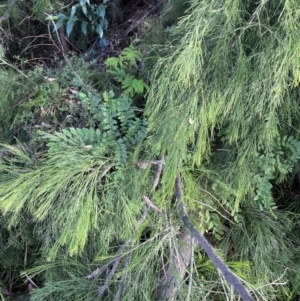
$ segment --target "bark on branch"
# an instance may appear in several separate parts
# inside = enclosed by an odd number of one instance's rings
[[[193,225],[189,219],[186,212],[186,208],[183,199],[183,193],[181,177],[179,175],[176,179],[175,183],[176,195],[178,204],[179,202],[181,218],[185,226],[190,232],[197,242],[204,250],[215,266],[223,275],[228,282],[228,283],[232,285],[236,291],[244,301],[255,301],[255,299],[251,296],[249,292],[241,282],[240,280],[219,257],[209,243],[205,238]]]
[[[194,248],[195,243],[195,239],[191,239],[190,234],[186,233],[182,233],[178,240],[178,249],[176,250],[175,248],[170,250],[171,254],[171,257],[165,269],[161,282],[157,288],[157,300],[162,301],[171,301],[175,300],[177,296],[180,292],[180,282],[179,280],[183,281],[187,268],[191,261],[191,252]]]

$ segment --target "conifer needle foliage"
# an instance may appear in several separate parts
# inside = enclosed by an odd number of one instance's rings
[[[16,111],[26,108],[29,113],[51,98],[54,87],[58,92],[58,104],[67,99],[72,105],[72,122],[63,122],[52,115],[47,116],[54,126],[41,130],[34,130],[36,139],[13,145],[1,144],[0,157],[0,241],[0,259],[4,259],[6,250],[16,251],[18,270],[23,278],[38,283],[32,293],[32,300],[58,301],[117,300],[240,300],[189,235],[180,218],[179,198],[196,229],[208,234],[215,251],[240,278],[250,294],[258,300],[291,300],[299,296],[300,262],[297,252],[299,244],[299,214],[279,210],[273,194],[274,185],[279,185],[294,172],[300,158],[299,120],[300,44],[300,6],[297,0],[268,1],[240,0],[189,0],[185,14],[176,25],[168,28],[165,37],[170,39],[159,53],[164,53],[153,68],[150,87],[139,76],[138,61],[143,59],[141,53],[133,46],[124,49],[123,54],[105,61],[107,69],[97,84],[88,75],[88,68],[66,69],[60,74],[48,70],[55,81],[45,83],[44,69],[28,74],[35,75],[29,89],[38,105],[31,107],[31,93]],[[9,64],[3,59],[0,80],[5,86],[0,97],[2,113],[26,91],[26,76],[8,69]],[[147,94],[146,113],[132,105]],[[174,185],[176,177],[183,179],[180,199]],[[69,107],[65,106],[58,116],[64,116]],[[22,77],[24,84],[17,86],[18,76]],[[37,77],[45,84],[36,85]],[[11,266],[12,255],[6,265]],[[42,146],[38,151],[36,146],[42,142]],[[28,248],[32,250],[27,261]],[[10,82],[9,74],[15,75]]]
[[[300,62],[299,58],[300,44],[297,37],[300,26],[299,19],[300,9],[298,1],[291,0],[271,2],[267,1],[203,1],[192,1],[187,15],[181,19],[177,27],[173,29],[173,34],[182,37],[166,57],[162,57],[156,64],[146,112],[149,119],[149,131],[153,134],[148,144],[154,153],[168,153],[165,176],[174,178],[184,162],[191,167],[207,166],[210,171],[217,170],[219,174],[214,176],[236,192],[230,196],[239,202],[246,199],[258,206],[258,198],[253,202],[255,187],[260,191],[258,177],[266,182],[270,180],[267,175],[259,176],[262,156],[265,163],[271,161],[267,158],[271,152],[275,159],[281,155],[276,149],[277,141],[287,135],[298,137],[297,129],[299,125],[298,94],[300,75],[299,70]],[[284,177],[289,169],[289,163],[274,167],[271,178],[276,173],[279,179]],[[263,205],[269,210],[273,205],[265,201]],[[295,148],[296,157],[298,161],[300,155]],[[218,194],[222,196],[221,187]]]
[[[162,152],[166,157],[161,189],[156,194],[156,200],[162,208],[171,210],[175,177],[181,173],[186,191],[187,204],[196,224],[207,230],[212,223],[214,231],[218,226],[218,219],[209,217],[213,212],[220,217],[222,213],[232,221],[239,223],[243,220],[241,213],[246,208],[260,208],[264,215],[271,212],[270,224],[283,216],[277,211],[272,192],[273,183],[281,183],[293,169],[299,160],[299,63],[300,42],[297,38],[300,27],[300,7],[298,1],[291,0],[271,2],[267,1],[216,1],[196,0],[190,2],[191,6],[187,13],[171,31],[174,38],[171,51],[165,56],[159,59],[154,69],[146,110],[151,135],[140,149],[147,150],[147,156],[159,156]],[[269,263],[267,277],[261,282],[276,281],[278,274],[284,274],[284,267],[278,268],[276,277]],[[292,269],[293,255],[283,251],[282,260]],[[252,241],[263,239],[259,229],[264,225],[257,223]],[[263,273],[254,257],[254,268],[263,279]],[[270,256],[270,252],[262,252],[260,260],[268,262],[262,258]],[[283,242],[282,251],[287,247],[288,242]],[[267,301],[276,297],[269,294]],[[288,223],[283,222],[288,233]],[[244,240],[244,247],[249,247],[248,243]],[[273,238],[281,234],[273,234]]]
[[[32,215],[32,222],[36,221],[42,224],[38,227],[48,237],[53,245],[46,245],[45,248],[49,248],[49,258],[54,258],[60,246],[65,246],[66,250],[71,256],[82,252],[90,232],[96,233],[107,228],[107,237],[102,237],[103,241],[114,238],[109,233],[118,233],[121,237],[129,233],[133,226],[132,219],[140,208],[133,202],[129,202],[119,186],[115,183],[114,176],[117,180],[117,174],[111,171],[115,166],[112,160],[104,158],[97,147],[92,151],[82,148],[70,146],[59,152],[50,154],[46,157],[36,162],[21,150],[10,148],[14,159],[2,159],[1,170],[1,207],[3,214],[11,213],[10,226],[17,226],[21,214],[27,209]],[[112,216],[118,216],[117,220]],[[15,161],[13,166],[11,161]],[[125,220],[129,222],[123,224]],[[111,172],[109,177],[106,175]]]

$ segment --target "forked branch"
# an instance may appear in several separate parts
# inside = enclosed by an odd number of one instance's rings
[[[106,278],[105,283],[99,287],[98,293],[98,297],[103,296],[108,289],[110,284],[118,269],[120,263],[123,256],[122,254],[126,247],[132,243],[132,237],[127,242],[120,247],[117,254],[121,254],[103,266],[96,269],[89,275],[85,277],[88,279],[92,279],[97,277],[103,273],[113,263],[111,270]],[[159,161],[144,162],[138,162],[138,167],[143,169],[148,167],[151,163],[157,165],[157,166],[153,181],[152,190],[155,191],[159,182],[162,171],[164,160],[163,154]],[[162,210],[157,207],[148,196],[143,196],[146,203],[153,209],[159,213],[163,214]],[[98,178],[99,183],[114,166],[114,164],[109,164],[105,166],[103,171]],[[115,300],[121,300],[122,291],[125,279],[124,274],[121,281]],[[144,222],[147,217],[148,213],[148,208],[145,208],[143,215],[139,221],[137,221],[137,228]],[[129,253],[125,262],[125,267],[129,265],[131,253]]]
[[[180,209],[181,218],[185,226],[190,232],[197,242],[204,250],[215,266],[223,275],[228,282],[228,283],[232,285],[237,292],[244,301],[255,301],[255,299],[251,296],[249,292],[241,282],[240,280],[219,257],[209,243],[205,238],[193,225],[189,219],[186,212],[186,207],[183,201],[183,193],[181,177],[178,176],[175,182],[176,196]]]

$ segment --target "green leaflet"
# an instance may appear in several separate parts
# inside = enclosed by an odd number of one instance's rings
[[[95,128],[76,128],[63,129],[62,132],[57,132],[53,134],[45,134],[44,136],[49,147],[49,153],[59,152],[67,147],[72,146],[91,150],[95,147],[102,150],[102,155],[113,158],[119,167],[126,162],[131,148],[144,139],[147,132],[147,124],[146,119],[137,118],[134,113],[134,108],[131,104],[131,100],[126,96],[122,96],[118,98],[114,98],[114,92],[104,92],[102,100],[98,95],[80,93],[79,95],[83,102],[83,106],[90,118],[89,123],[95,125]]]

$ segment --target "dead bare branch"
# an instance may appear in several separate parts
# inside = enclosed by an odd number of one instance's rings
[[[111,271],[105,281],[105,283],[104,285],[99,287],[99,289],[98,296],[101,297],[105,292],[107,290],[110,283],[113,277],[120,262],[121,258],[118,258],[115,262]]]
[[[116,164],[108,164],[105,168],[103,172],[102,172],[98,178],[98,183],[100,183],[102,179],[115,165]]]
[[[123,36],[127,36],[127,35],[141,24],[142,24],[148,15],[153,11],[158,8],[162,5],[163,5],[163,1],[161,1],[154,6],[148,11],[138,20],[131,25],[122,35]],[[122,37],[118,37],[117,39],[121,38]]]
[[[32,287],[39,288],[39,287],[26,273],[25,276],[29,282],[32,286]]]
[[[164,154],[163,154],[157,164],[157,167],[153,181],[153,191],[155,191],[158,185],[160,177],[162,172],[164,161]]]
[[[190,235],[186,233],[182,233],[178,240],[178,247],[175,248],[175,250],[171,250],[171,257],[168,263],[161,282],[157,288],[157,294],[158,300],[162,301],[169,300],[167,301],[175,300],[177,296],[180,291],[180,284],[178,280],[182,280],[185,276],[186,270],[189,265],[191,261],[191,252],[194,248],[195,242],[194,238],[191,239]]]
[[[163,211],[159,208],[152,202],[150,198],[144,195],[143,197],[147,204],[153,209],[163,215]]]
[[[10,16],[8,12],[7,12],[1,17],[0,18],[0,23],[3,21],[8,20]]]
[[[137,162],[137,166],[141,169],[146,169],[152,165],[157,165],[161,163],[161,160],[154,160],[150,161],[139,161]]]
[[[193,225],[189,219],[186,212],[186,207],[183,201],[183,191],[181,178],[179,175],[176,179],[175,184],[176,196],[180,209],[181,218],[185,226],[190,232],[191,234],[201,246],[204,250],[215,266],[222,274],[228,282],[228,283],[232,285],[237,292],[244,301],[255,301],[255,299],[251,296],[249,292],[245,287],[240,280],[229,268],[221,259],[215,252],[209,243],[205,238]]]
[[[194,246],[195,244],[194,239],[191,234],[190,237],[190,266],[189,279],[188,292],[187,297],[187,301],[191,300],[190,299],[192,287],[193,275],[194,256]]]
[[[116,257],[112,260],[103,266],[96,269],[90,274],[85,278],[92,279],[102,274],[112,263],[113,265],[103,285],[99,287],[98,296],[101,297],[105,293],[109,286],[116,272],[121,260],[124,256],[122,255]],[[144,162],[138,162],[138,166],[143,169],[147,168],[151,164],[156,164],[157,168],[154,176],[152,189],[155,191],[159,182],[162,171],[164,160],[164,155],[162,155],[160,160],[156,161]],[[144,199],[149,206],[153,209],[161,214],[164,212],[154,204],[149,197],[143,196]],[[124,274],[120,283],[117,294],[115,297],[115,301],[121,300],[123,287],[125,278]],[[114,166],[114,164],[109,164],[105,166],[103,171],[98,178],[98,183]],[[146,220],[148,214],[149,208],[145,208],[142,216],[137,222],[137,228]],[[131,244],[132,239],[131,238],[121,246],[117,252],[117,254],[122,253],[129,244]],[[131,252],[129,252],[125,263],[123,269],[129,265],[130,261]]]
[[[115,296],[114,301],[121,301],[122,293],[124,284],[127,277],[125,273],[123,273],[121,281],[117,292]],[[131,258],[131,253],[127,255],[127,258],[125,263],[123,269],[125,269],[129,266]]]
[[[120,254],[122,255],[118,256],[111,260],[107,263],[99,268],[95,269],[92,273],[85,277],[88,279],[92,279],[99,276],[100,275],[112,264],[119,260],[120,261],[123,256],[122,252],[123,252],[126,247],[131,243],[131,239],[129,239],[125,244],[121,245],[117,252],[117,255]]]

